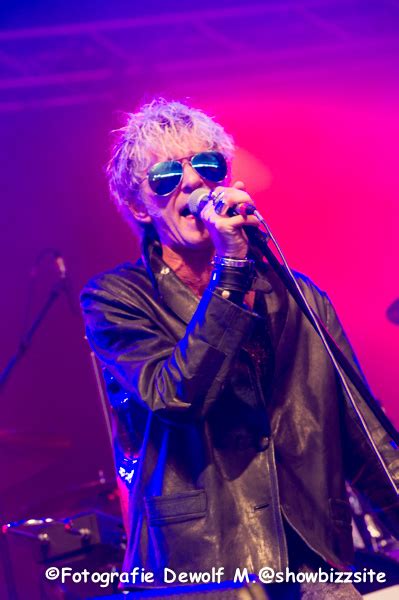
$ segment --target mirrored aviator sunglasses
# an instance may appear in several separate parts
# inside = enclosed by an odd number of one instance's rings
[[[159,196],[165,196],[170,194],[177,188],[181,181],[183,176],[183,159],[179,160],[174,160],[156,163],[148,172],[148,183],[152,190]],[[227,174],[227,165],[225,157],[220,152],[214,151],[196,153],[195,155],[188,159],[191,165],[202,178],[209,181],[217,183],[223,181]]]

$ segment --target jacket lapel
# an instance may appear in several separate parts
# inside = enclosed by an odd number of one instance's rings
[[[145,265],[161,299],[185,324],[189,323],[199,303],[199,298],[181,281],[170,267],[163,261],[161,248],[159,243],[154,242],[148,245],[147,252],[143,253],[143,258]]]

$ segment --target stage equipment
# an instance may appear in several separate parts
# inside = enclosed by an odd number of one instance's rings
[[[348,498],[352,511],[352,520],[353,538],[355,550],[355,566],[360,572],[364,568],[373,569],[378,572],[386,572],[386,583],[370,582],[355,584],[355,586],[361,594],[365,594],[394,586],[399,585],[399,542],[393,538],[378,517],[378,513],[373,512],[362,497],[347,483]]]
[[[122,597],[125,600],[162,600],[167,597],[170,600],[267,600],[271,597],[267,594],[267,589],[258,583],[235,585],[227,582],[218,585],[214,584],[210,585],[183,586],[175,587],[171,586],[166,589],[160,590],[152,590],[136,592],[130,592],[122,596],[116,595],[90,599],[93,600],[121,600]]]
[[[54,249],[45,249],[39,255],[31,272],[31,278],[36,276],[38,266],[44,256],[47,254],[51,255],[58,274],[58,279],[52,287],[45,302],[28,330],[22,335],[16,352],[9,360],[4,370],[0,375],[0,392],[4,389],[5,385],[13,370],[29,348],[30,344],[35,333],[47,315],[51,307],[64,292],[73,311],[70,289],[66,271],[65,262],[60,252]]]
[[[71,567],[74,572],[82,572],[85,568],[91,573],[111,573],[116,570],[120,572],[125,548],[125,536],[121,520],[98,511],[90,513],[83,513],[64,520],[55,520],[51,518],[33,519],[5,525],[2,529],[1,544],[7,548],[8,564],[2,563],[3,575],[0,581],[0,598],[6,600],[79,600],[101,595],[108,595],[117,591],[117,584],[102,588],[96,582],[76,583],[69,579],[63,583],[59,580],[50,581],[44,574],[51,565],[58,568]]]

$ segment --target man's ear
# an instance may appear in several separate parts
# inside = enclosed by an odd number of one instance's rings
[[[128,208],[132,214],[133,218],[137,221],[141,223],[151,223],[151,218],[146,207],[144,203],[141,199],[136,198],[126,203]]]

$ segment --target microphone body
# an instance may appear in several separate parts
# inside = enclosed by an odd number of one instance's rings
[[[201,212],[204,207],[211,199],[212,191],[207,188],[199,188],[190,194],[188,201],[189,212],[195,216],[199,217]],[[244,216],[253,214],[257,210],[255,206],[249,203],[243,203],[237,206],[229,208],[226,214],[230,217],[238,215]]]

